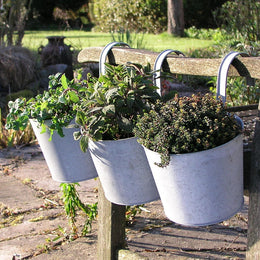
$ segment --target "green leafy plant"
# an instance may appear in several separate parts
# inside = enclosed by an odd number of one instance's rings
[[[239,134],[241,129],[233,115],[227,113],[222,102],[213,98],[209,93],[205,95],[194,95],[191,97],[181,97],[175,96],[175,98],[166,103],[158,101],[149,112],[142,116],[138,116],[138,121],[134,130],[135,135],[139,138],[138,141],[147,148],[161,154],[161,161],[160,166],[168,166],[171,154],[176,154],[196,152],[213,148],[229,141]]]
[[[78,183],[61,183],[60,186],[63,193],[62,199],[63,197],[64,208],[73,232],[74,236],[77,236],[78,232],[76,222],[76,218],[77,210],[81,210],[85,214],[86,218],[83,229],[82,230],[82,235],[85,235],[91,231],[92,223],[92,221],[96,218],[97,214],[97,203],[96,203],[89,205],[83,203],[80,199],[78,193],[76,189],[76,185],[80,186],[79,185]]]
[[[28,100],[24,98],[19,98],[14,101],[9,101],[8,105],[9,107],[9,113],[6,119],[5,129],[24,130],[28,124],[29,118],[36,119],[42,128],[42,132],[46,132],[46,120],[51,120],[51,124],[48,125],[51,135],[50,140],[55,130],[60,136],[64,136],[62,128],[68,125],[77,113],[72,108],[75,103],[79,102],[79,95],[80,89],[84,88],[84,82],[73,80],[69,81],[64,74],[58,74],[50,76],[49,86],[49,90],[37,95],[37,96]]]
[[[127,43],[133,48],[141,49],[145,49],[144,36],[144,32],[143,34],[137,33],[132,33],[128,30],[121,28],[117,33],[111,32],[112,41],[122,42],[126,42]]]
[[[228,33],[230,38],[237,40],[247,41],[252,42],[258,41],[260,36],[259,32],[259,28],[260,24],[259,21],[260,5],[259,1],[251,0],[244,1],[242,0],[236,0],[232,1],[227,1],[223,4],[221,8],[216,10],[214,13],[214,15],[219,21]]]
[[[228,107],[235,106],[240,106],[254,104],[258,103],[259,98],[260,94],[259,85],[259,80],[256,80],[254,86],[250,86],[246,84],[246,80],[245,78],[237,77],[231,77],[227,79],[226,96],[227,94],[226,104]],[[210,91],[215,94],[217,92],[215,84],[216,84],[217,77],[212,77],[212,80],[208,82],[210,84],[214,86],[210,87]]]
[[[18,146],[19,145],[26,145],[35,141],[35,136],[31,126],[29,124],[22,132],[21,130],[17,131],[11,130],[13,129],[7,130],[5,127],[5,120],[2,116],[2,112],[0,108],[0,149],[3,148],[9,147],[14,145]]]
[[[244,78],[230,78],[227,83],[227,95],[228,99],[227,101],[229,106],[234,106],[245,105],[254,104],[258,103],[260,93],[259,86],[259,82],[255,82],[255,86],[248,86],[246,83]]]
[[[194,26],[191,27],[186,29],[185,30],[185,34],[187,37],[199,39],[212,39],[217,43],[221,42],[221,41],[225,40],[226,34],[225,30],[219,28],[213,29],[199,29]]]
[[[142,68],[141,65],[131,64],[115,66],[107,65],[107,70],[105,75],[101,75],[98,79],[89,78],[88,82],[88,86],[85,90],[85,94],[80,103],[73,107],[77,110],[76,123],[81,126],[81,131],[73,133],[76,140],[80,139],[80,145],[82,150],[85,151],[88,145],[88,139],[90,138],[95,141],[102,140],[116,140],[133,136],[133,128],[137,120],[137,116],[142,114],[150,109],[150,102],[155,102],[159,97],[155,87],[152,83],[150,74],[145,71],[150,71],[149,68]]]
[[[136,215],[141,213],[141,212],[143,208],[144,204],[141,205],[127,206],[126,207],[126,225],[130,226],[130,225],[134,223]]]

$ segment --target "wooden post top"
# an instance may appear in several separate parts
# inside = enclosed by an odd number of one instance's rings
[[[220,64],[221,64],[222,58],[216,58],[212,59],[208,58],[194,58],[184,57],[173,55],[167,55],[167,61],[171,72],[177,74],[193,75],[208,76],[217,76]],[[123,47],[114,47],[111,52],[117,64],[124,64],[130,61],[136,63],[143,65],[147,65],[149,62],[153,69],[153,67],[156,59],[159,53],[146,50],[135,49]],[[246,68],[249,72],[252,78],[260,79],[260,57],[238,57],[238,59]],[[89,47],[84,49],[80,52],[78,56],[78,60],[80,63],[87,62],[99,62],[99,58],[102,51],[104,47]],[[229,71],[228,76],[246,76],[237,71],[235,67],[231,65]]]

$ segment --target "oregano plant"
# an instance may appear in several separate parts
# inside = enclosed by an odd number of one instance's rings
[[[6,119],[6,129],[24,130],[28,123],[29,119],[36,119],[42,128],[42,133],[46,131],[46,127],[48,127],[51,135],[50,140],[55,130],[62,138],[64,136],[62,128],[69,125],[72,119],[75,118],[76,113],[73,109],[73,105],[77,104],[80,100],[79,95],[80,91],[85,88],[84,81],[80,81],[80,77],[75,80],[68,80],[65,75],[66,74],[59,74],[49,76],[49,89],[28,100],[24,98],[19,98],[14,101],[9,101],[8,105],[9,109],[9,112]],[[50,120],[50,124],[45,124],[47,120]]]

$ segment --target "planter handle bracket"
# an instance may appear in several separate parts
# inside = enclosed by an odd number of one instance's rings
[[[158,92],[161,96],[161,73],[163,65],[168,54],[173,53],[177,54],[178,56],[181,55],[185,57],[185,55],[181,52],[177,50],[168,49],[163,51],[157,56],[154,66],[154,70],[153,79],[154,85],[158,87]]]
[[[104,75],[106,73],[106,69],[105,65],[106,59],[109,54],[109,53],[114,46],[126,46],[130,48],[131,47],[127,44],[123,42],[112,42],[108,44],[107,44],[102,51],[100,56],[99,63],[99,75]]]
[[[233,51],[227,54],[222,61],[219,68],[217,80],[217,99],[222,99],[223,103],[227,102],[226,101],[226,90],[228,71],[231,64],[236,68],[240,75],[246,77],[247,83],[247,85],[252,86],[254,86],[255,82],[253,78],[251,78],[250,74],[246,67],[237,59],[236,60],[236,56],[241,55],[242,57],[246,57],[250,56],[246,53],[242,53]]]

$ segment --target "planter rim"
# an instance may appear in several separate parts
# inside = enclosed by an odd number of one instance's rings
[[[45,119],[43,123],[44,124],[48,126],[49,126],[52,119]],[[29,121],[33,121],[39,125],[40,126],[41,126],[40,122],[35,118],[29,118]],[[74,122],[75,119],[72,119],[68,124],[67,126],[64,126],[65,128],[70,125],[70,124]]]
[[[124,138],[116,140],[102,140],[94,141],[94,140],[90,138],[90,141],[97,143],[102,143],[117,142],[125,142],[127,140],[133,139],[132,140],[136,139],[136,140],[139,138],[135,137],[130,137],[128,138]]]
[[[213,151],[222,147],[228,144],[236,139],[239,139],[242,135],[242,133],[239,134],[235,137],[229,141],[221,145],[217,146],[216,147],[205,150],[194,152],[182,153],[174,154],[170,154],[170,156],[179,156],[183,155],[190,156],[188,155],[192,156],[194,154],[205,153],[209,151]],[[144,148],[152,152],[157,153],[159,152],[156,152],[148,148],[143,145],[142,145]]]

